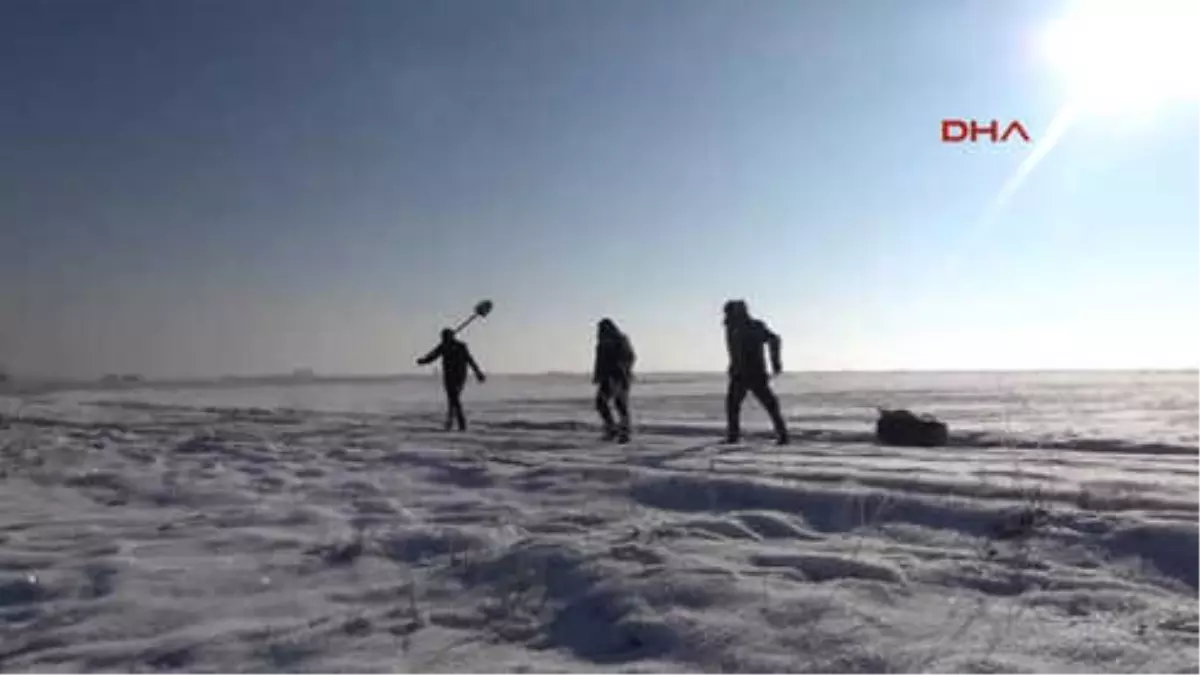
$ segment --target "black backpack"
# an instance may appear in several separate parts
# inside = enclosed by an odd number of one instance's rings
[[[879,418],[876,423],[876,441],[882,445],[909,447],[938,447],[948,445],[948,428],[946,424],[928,415],[919,417],[907,410],[890,410],[879,408]]]

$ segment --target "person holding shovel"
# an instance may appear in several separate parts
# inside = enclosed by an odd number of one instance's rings
[[[427,365],[440,358],[443,384],[447,400],[447,411],[445,425],[447,431],[451,430],[452,424],[456,422],[459,431],[466,431],[466,420],[461,401],[461,395],[466,383],[468,367],[473,371],[478,382],[483,383],[486,377],[474,359],[465,343],[457,339],[455,331],[449,328],[441,330],[441,340],[438,346],[416,361],[420,365]]]

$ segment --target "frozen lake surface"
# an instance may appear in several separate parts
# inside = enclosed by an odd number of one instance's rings
[[[0,396],[0,664],[4,671],[590,671],[1193,671],[1197,670],[1197,374],[1184,373],[795,374],[775,382],[796,441],[782,450],[770,444],[765,417],[751,399],[745,407],[746,444],[721,445],[724,381],[713,375],[646,376],[634,389],[635,439],[626,447],[600,442],[587,379],[573,376],[497,377],[466,392],[469,433],[444,433],[439,386],[433,378],[265,386],[97,389]],[[952,448],[884,449],[871,441],[875,405],[935,414],[952,424]]]

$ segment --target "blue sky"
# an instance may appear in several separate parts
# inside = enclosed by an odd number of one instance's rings
[[[1030,37],[1062,7],[1054,2],[962,0],[571,1],[215,0],[9,1],[0,5],[0,360],[20,372],[80,376],[129,371],[162,376],[281,371],[304,365],[325,372],[401,372],[480,297],[493,298],[497,311],[465,336],[486,368],[498,372],[587,369],[595,320],[610,315],[632,336],[645,370],[723,369],[720,305],[739,296],[783,335],[788,369],[1123,367],[1196,367],[1200,332],[1200,118],[1195,104],[1163,107],[1152,119],[1087,118],[1072,128],[986,228],[976,224],[1032,145],[956,146],[938,142],[942,117],[1021,119],[1037,139],[1063,103],[1063,87],[1032,46]]]

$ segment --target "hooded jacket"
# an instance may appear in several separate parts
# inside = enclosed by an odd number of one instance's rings
[[[617,380],[628,384],[632,379],[632,369],[637,357],[631,343],[626,335],[610,322],[606,324],[602,322],[598,331],[593,372],[593,384],[608,380]]]
[[[781,352],[781,339],[761,321],[747,316],[727,316],[725,320],[725,337],[729,360],[728,374],[733,377],[746,378],[766,378],[768,374],[764,351],[764,347],[769,351],[773,370],[777,373],[782,371]]]

